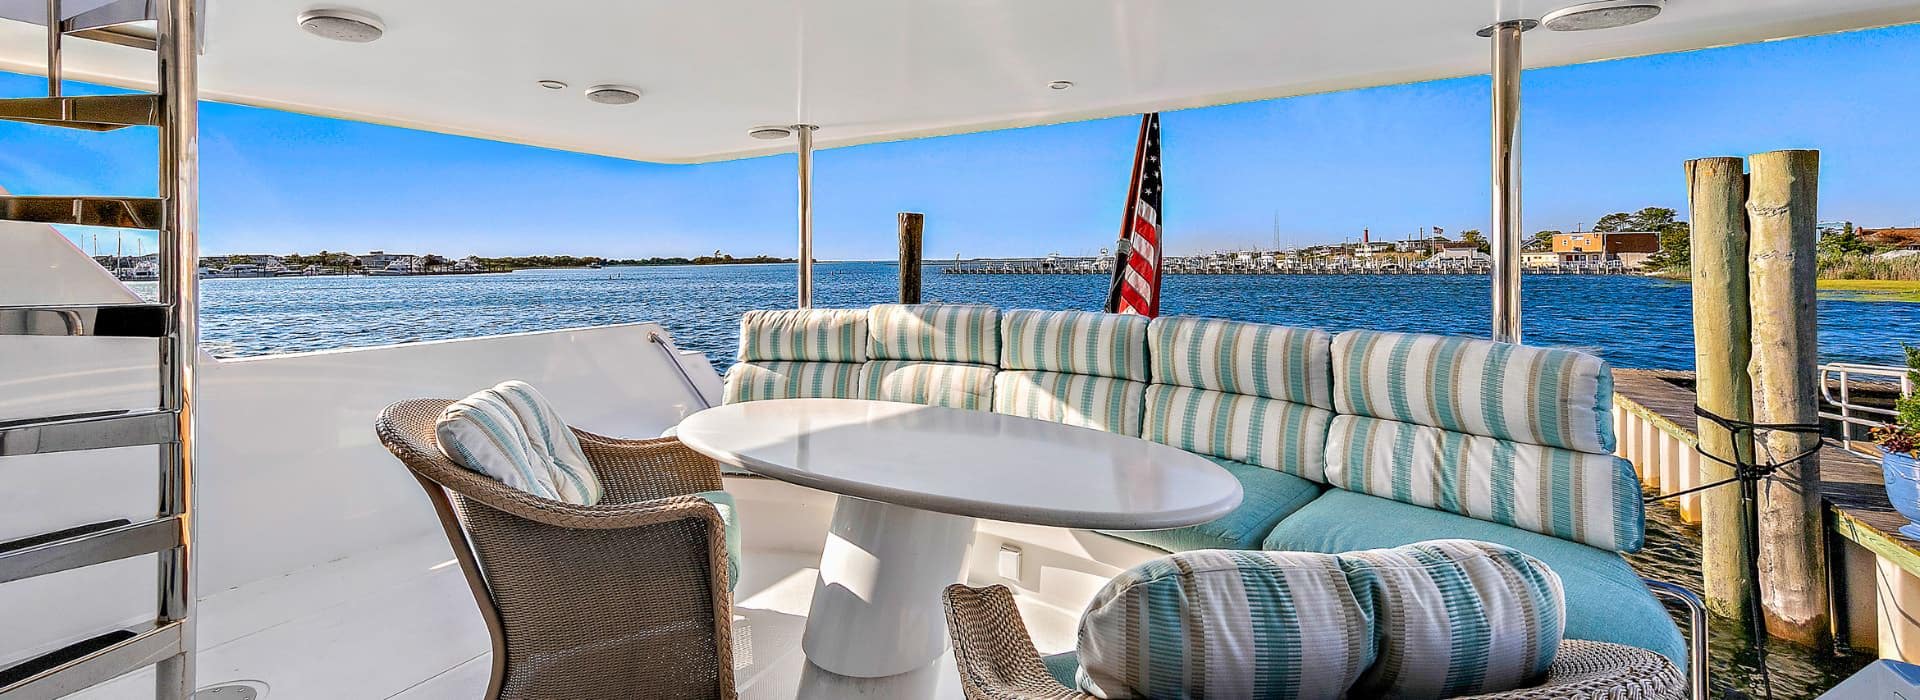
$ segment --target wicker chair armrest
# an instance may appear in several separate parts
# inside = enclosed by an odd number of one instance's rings
[[[607,437],[574,429],[584,452],[607,490],[606,501],[629,503],[722,490],[724,486],[718,463],[686,446],[678,438],[670,437],[632,440]]]
[[[970,700],[1080,700],[1094,697],[1064,687],[1047,671],[1015,606],[1012,591],[999,585],[977,588],[956,584],[947,588],[944,594],[953,652],[966,696]]]
[[[1582,640],[1562,640],[1546,682],[1537,686],[1509,691],[1471,696],[1473,700],[1681,700],[1689,696],[1686,682],[1679,670],[1671,661],[1652,651],[1624,645]]]

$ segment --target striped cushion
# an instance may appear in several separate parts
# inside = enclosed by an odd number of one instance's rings
[[[861,364],[833,362],[763,362],[738,362],[728,370],[724,381],[723,404],[757,400],[796,398],[859,398]]]
[[[991,406],[995,369],[989,365],[950,363],[898,361],[873,361],[867,363],[862,373],[864,378],[862,398],[965,409],[988,410]]]
[[[539,497],[585,505],[597,504],[605,492],[574,434],[539,392],[522,381],[506,381],[447,406],[437,420],[435,429],[438,446],[448,458],[466,468],[491,477],[508,486]]]
[[[1146,337],[1148,321],[1142,316],[1073,311],[1012,310],[1002,314],[1000,330],[1002,344],[999,364],[1003,370],[1034,370],[1120,378],[1143,382],[1148,381]]]
[[[1151,322],[1149,336],[1153,383],[1170,384],[1270,398],[1329,409],[1333,408],[1329,362],[1329,334],[1321,330],[1188,317],[1161,317]]]
[[[1554,660],[1564,629],[1565,601],[1559,576],[1539,561],[1510,547],[1468,540],[1436,540],[1393,548],[1338,555],[1356,593],[1373,596],[1378,659],[1353,688],[1353,697],[1448,697],[1504,691],[1536,685],[1543,681]]]
[[[999,311],[992,306],[931,304],[921,305],[882,304],[871,307],[868,325],[868,356],[874,360],[906,360],[992,364],[999,362]]]
[[[1324,455],[1327,428],[1334,415],[1329,411],[1299,404],[1251,396],[1179,386],[1155,384],[1148,387],[1142,437],[1196,453],[1253,464],[1289,473],[1317,482],[1326,482]]]
[[[1601,454],[1614,451],[1612,419],[1612,374],[1606,362],[1585,353],[1444,336],[1352,331],[1340,334],[1333,342],[1336,411],[1437,427],[1459,432]]]
[[[867,312],[857,309],[794,309],[790,310],[750,310],[742,316],[738,362],[783,361],[860,362],[866,361]]]
[[[1093,600],[1079,627],[1077,683],[1083,691],[1105,698],[1340,698],[1376,659],[1371,596],[1357,594],[1336,556],[1310,553],[1208,550],[1169,555],[1131,568],[1107,584]]]
[[[1327,443],[1326,480],[1336,487],[1521,528],[1622,553],[1638,551],[1644,542],[1644,519],[1640,489],[1629,464],[1615,457],[1500,440],[1405,423],[1348,415],[1334,417]]]
[[[1108,377],[1079,374],[1027,371],[1001,371],[994,377],[993,410],[998,413],[1040,419],[1134,436],[1140,436],[1146,383]]]

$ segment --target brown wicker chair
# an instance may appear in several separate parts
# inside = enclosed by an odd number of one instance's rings
[[[945,589],[945,601],[954,654],[967,700],[1091,700],[1095,697],[1064,687],[1046,670],[1016,609],[1010,589],[999,585],[977,588],[957,584]],[[1538,687],[1471,697],[1490,700],[1548,699],[1585,700],[1680,700],[1688,696],[1685,683],[1675,665],[1657,653],[1633,647],[1590,641],[1563,640],[1547,681]]]
[[[377,422],[377,435],[423,485],[444,527],[492,636],[493,668],[487,698],[735,698],[731,645],[731,605],[724,523],[714,505],[691,494],[723,488],[716,464],[672,439],[620,440],[574,430],[607,492],[601,504],[585,506],[538,498],[456,465],[438,450],[433,426],[448,400],[418,399],[396,403],[383,411]]]

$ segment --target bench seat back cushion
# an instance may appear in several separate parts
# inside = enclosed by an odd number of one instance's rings
[[[1147,388],[1143,438],[1199,454],[1258,465],[1324,484],[1326,433],[1335,414],[1324,409],[1262,397],[1155,383]]]
[[[1326,449],[1326,479],[1332,486],[1529,530],[1613,551],[1636,552],[1644,545],[1645,526],[1642,494],[1630,464],[1617,457],[1496,439],[1414,424],[1341,414],[1333,419]]]
[[[990,410],[995,381],[995,368],[989,365],[942,362],[891,360],[875,360],[867,363],[861,373],[863,385],[862,398],[974,410]]]
[[[727,404],[758,400],[802,398],[862,398],[861,364],[833,362],[760,361],[756,362],[740,362],[730,367],[724,379],[723,402]]]
[[[1334,408],[1331,390],[1330,335],[1321,330],[1191,317],[1164,317],[1153,320],[1148,330],[1152,382],[1278,400],[1325,409]]]
[[[1507,545],[1538,559],[1553,569],[1563,582],[1566,605],[1566,638],[1625,644],[1661,653],[1683,670],[1687,667],[1686,642],[1663,604],[1650,593],[1638,574],[1618,553],[1513,527],[1335,488],[1281,521],[1262,544],[1265,549],[1337,553],[1391,547],[1438,538],[1477,540]]]
[[[992,405],[994,412],[1102,430],[1136,437],[1140,436],[1147,383],[1104,376],[1044,371],[1011,371],[1002,369],[993,379]]]
[[[867,357],[867,311],[856,309],[796,309],[792,310],[750,310],[742,316],[737,362],[725,373],[722,403],[775,399],[806,398],[860,398],[860,370]]]
[[[948,304],[883,304],[870,307],[867,325],[867,359],[941,362],[992,365],[1000,361],[999,310],[992,306]]]
[[[1574,351],[1443,336],[1349,330],[1332,339],[1335,411],[1433,427],[1457,432],[1597,454],[1611,453],[1615,446],[1612,418],[1612,375],[1607,363],[1594,356]]]
[[[1079,624],[1077,685],[1085,692],[1104,698],[1340,698],[1376,659],[1372,596],[1357,594],[1336,557],[1314,553],[1207,550],[1170,555],[1135,566],[1109,582],[1095,597]]]
[[[1115,378],[1143,383],[1149,381],[1147,343],[1149,320],[1137,315],[1070,311],[1012,310],[1002,314],[999,366],[1004,371],[1030,371]]]

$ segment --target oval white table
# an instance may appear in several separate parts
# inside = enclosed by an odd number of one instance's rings
[[[1228,513],[1242,501],[1241,485],[1224,469],[1188,452],[1137,438],[1021,417],[893,402],[840,399],[786,399],[730,404],[701,411],[681,422],[676,435],[690,448],[722,462],[775,479],[839,494],[802,643],[807,658],[821,668],[841,675],[871,678],[897,675],[926,665],[946,650],[947,637],[941,594],[945,586],[962,580],[977,518],[1080,529],[1147,530],[1181,527],[1210,521]]]

